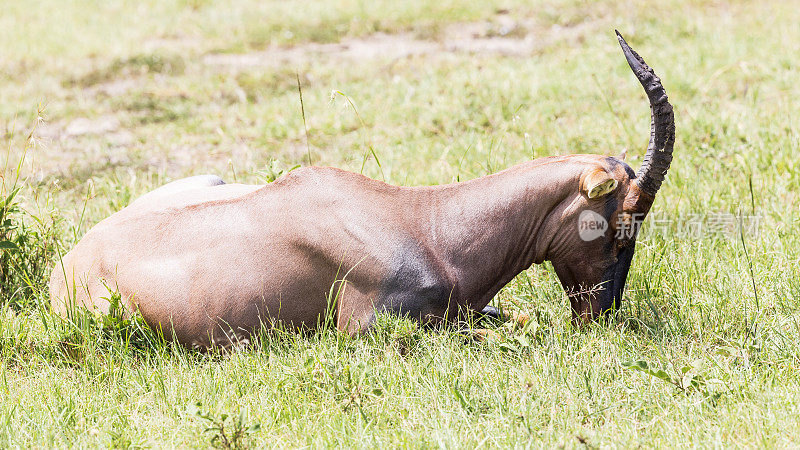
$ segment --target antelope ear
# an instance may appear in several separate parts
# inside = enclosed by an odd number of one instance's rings
[[[596,198],[607,194],[615,190],[618,185],[618,181],[612,177],[607,171],[598,168],[591,171],[584,175],[581,186],[584,193],[590,198]]]

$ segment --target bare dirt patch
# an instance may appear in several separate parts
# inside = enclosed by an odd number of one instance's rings
[[[65,128],[63,133],[67,136],[78,136],[90,134],[104,134],[114,131],[119,128],[120,124],[119,120],[115,117],[111,116],[102,116],[95,119],[83,118],[79,118],[72,120]]]
[[[84,89],[84,92],[90,95],[102,94],[108,97],[116,97],[121,96],[144,85],[144,81],[140,78],[123,78],[97,84],[97,85]]]
[[[125,130],[121,129],[121,124],[118,118],[109,114],[97,116],[93,118],[83,117],[76,118],[68,122],[43,123],[37,128],[36,137],[45,139],[49,141],[61,141],[69,139],[77,139],[83,137],[111,136],[120,138],[122,142],[118,142],[114,139],[110,140],[112,144],[123,145],[129,142],[131,138]]]
[[[281,66],[288,64],[301,64],[324,59],[368,60],[373,59],[397,59],[422,55],[472,54],[531,55],[560,40],[579,40],[591,29],[599,25],[594,21],[567,27],[556,26],[543,28],[530,21],[518,21],[501,16],[491,22],[461,23],[448,26],[437,35],[437,40],[422,39],[411,33],[388,34],[379,33],[364,37],[347,39],[338,43],[311,43],[290,47],[272,47],[262,51],[240,54],[213,53],[203,57],[204,64],[236,68]]]

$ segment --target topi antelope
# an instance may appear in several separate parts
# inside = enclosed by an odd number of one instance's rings
[[[459,309],[482,311],[503,286],[532,264],[549,260],[569,298],[575,321],[582,322],[620,305],[641,221],[650,209],[671,162],[675,132],[673,111],[659,78],[617,32],[624,55],[650,100],[652,134],[643,164],[637,173],[618,158],[595,155],[574,155],[543,158],[523,163],[498,173],[455,184],[424,187],[397,187],[334,168],[311,167],[295,170],[265,186],[225,184],[216,176],[203,176],[179,180],[152,191],[93,227],[54,269],[50,286],[53,308],[63,314],[74,304],[105,312],[109,309],[108,286],[118,290],[127,310],[138,310],[151,326],[163,327],[183,344],[196,346],[227,345],[246,338],[263,324],[280,324],[292,328],[315,328],[327,313],[333,314],[338,328],[351,333],[369,329],[382,310],[432,324],[455,317]]]

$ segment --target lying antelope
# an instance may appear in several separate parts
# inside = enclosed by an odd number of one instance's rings
[[[648,95],[651,108],[651,141],[638,174],[618,158],[594,155],[549,157],[523,163],[501,172],[465,182],[431,187],[397,187],[334,168],[310,167],[293,171],[266,186],[225,184],[215,176],[194,177],[171,183],[147,194],[93,227],[53,271],[50,289],[54,309],[64,314],[72,303],[104,312],[109,309],[108,286],[118,290],[128,310],[138,310],[150,325],[163,327],[182,343],[195,346],[226,345],[248,336],[263,325],[279,323],[292,328],[316,328],[334,298],[336,327],[351,332],[369,329],[380,311],[407,316],[428,324],[454,318],[459,309],[482,311],[499,290],[529,265],[550,260],[569,298],[576,322],[592,318],[619,305],[633,255],[637,231],[651,205],[671,162],[674,138],[673,112],[659,78],[617,33],[628,63]]]

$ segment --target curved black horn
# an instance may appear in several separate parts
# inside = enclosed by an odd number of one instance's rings
[[[661,185],[672,161],[673,146],[675,138],[675,129],[673,109],[659,78],[654,72],[636,52],[631,49],[619,32],[615,30],[620,44],[628,63],[635,75],[642,85],[649,99],[651,111],[651,130],[649,146],[635,181],[641,190],[651,197],[655,196]]]

